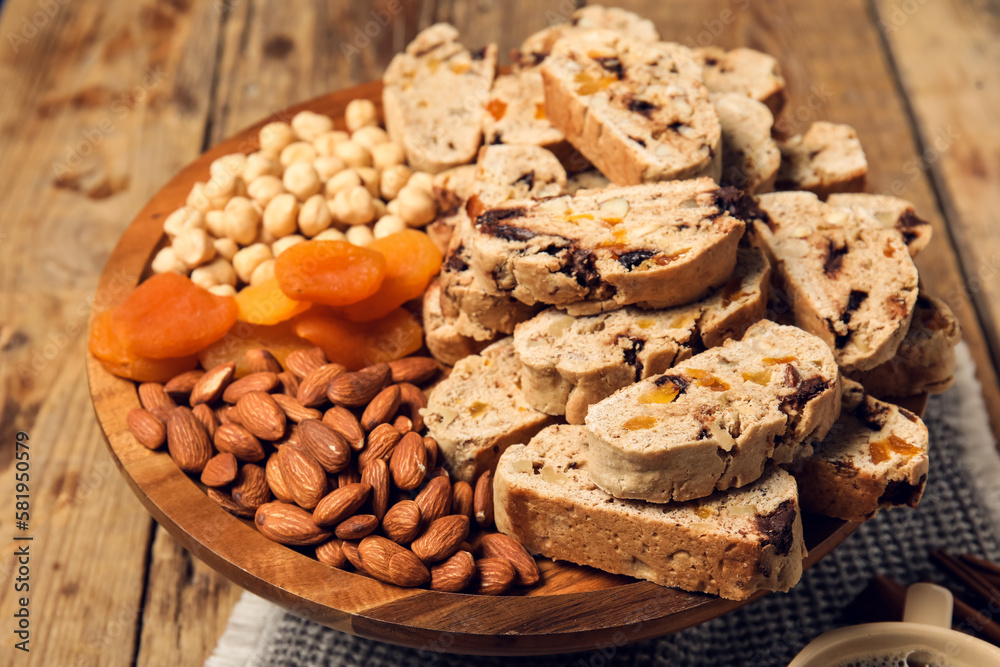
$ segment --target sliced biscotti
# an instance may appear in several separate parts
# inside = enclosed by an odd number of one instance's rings
[[[747,195],[733,188],[720,188],[710,178],[594,190],[540,201],[519,200],[488,210],[477,217],[466,241],[471,250],[470,266],[488,293],[511,296],[527,304],[546,303],[569,309],[575,314],[590,314],[632,304],[653,307],[667,307],[691,302],[729,279],[735,265],[737,245],[744,229],[744,219],[752,219],[756,205]]]
[[[914,396],[923,393],[942,393],[952,385],[956,362],[955,347],[961,338],[959,323],[946,303],[921,291],[917,298],[910,326],[894,357],[870,370],[850,373],[850,377],[863,385],[868,394],[877,398]]]
[[[544,83],[546,113],[552,124],[597,168],[617,185],[689,178],[706,175],[718,180],[721,166],[721,131],[718,116],[701,81],[701,74],[688,49],[676,44],[661,42],[651,43],[631,40],[621,33],[607,30],[590,30],[557,41],[541,68]]]
[[[764,317],[770,268],[763,251],[753,248],[740,248],[736,271],[724,287],[694,304],[663,310],[642,310],[632,307],[591,316],[573,317],[553,307],[516,326],[513,343],[521,363],[521,388],[528,402],[537,409],[552,415],[564,415],[570,424],[582,424],[590,405],[643,378],[659,374],[698,351],[703,345],[714,346],[731,337],[740,338],[749,326]]]
[[[742,489],[716,493],[699,501],[661,505],[613,498],[594,485],[588,476],[590,454],[584,427],[563,425],[547,427],[527,444],[510,447],[499,460],[494,479],[495,520],[499,530],[515,538],[530,551],[558,560],[563,560],[690,591],[707,593],[735,600],[745,599],[758,590],[786,591],[800,579],[805,551],[796,486],[790,474],[770,465],[760,479]]]
[[[513,349],[512,339],[508,337],[495,342],[477,355],[465,357],[456,363],[450,375],[435,386],[428,397],[428,407],[421,411],[430,436],[436,440],[455,479],[472,482],[480,472],[494,468],[499,457],[509,445],[528,441],[533,435],[553,421],[552,417],[531,408],[524,399],[518,386],[519,363]]]
[[[432,182],[433,194],[437,205],[438,217],[426,227],[425,231],[442,253],[446,253],[456,228],[464,221],[468,221],[466,202],[475,192],[475,175],[477,167],[474,163],[448,169],[435,175]]]
[[[404,52],[396,55],[390,63],[384,75],[383,106],[387,130],[393,141],[403,146],[410,167],[435,174],[453,166],[470,162],[474,159],[482,138],[482,117],[486,113],[481,101],[486,99],[494,78],[496,66],[496,45],[490,45],[473,54],[457,41],[458,32],[452,25],[440,23],[431,26],[417,35]]]
[[[824,438],[840,411],[840,374],[831,352],[822,341],[799,329],[763,321],[752,326],[741,341],[731,340],[676,365],[665,374],[636,382],[591,406],[584,421],[591,435],[591,476],[596,484],[614,497],[641,499],[654,502],[700,498],[719,490],[743,486],[760,477],[769,459],[781,464],[812,453],[812,444]]]
[[[839,364],[847,372],[871,369],[893,357],[909,326],[917,294],[917,271],[901,237],[895,229],[883,227],[869,216],[861,215],[851,209],[832,206],[821,201],[810,192],[781,192],[760,195],[759,205],[767,215],[767,221],[754,223],[757,235],[765,244],[774,262],[776,275],[785,299],[789,302],[796,325],[823,339],[833,350]]]
[[[867,172],[867,160],[855,130],[847,125],[819,121],[812,124],[806,133],[777,143],[782,156],[775,186],[778,190],[807,190],[825,199],[829,194],[844,192],[858,192],[864,189]]]
[[[705,85],[712,93],[737,93],[758,101],[766,105],[774,117],[778,116],[785,102],[785,81],[781,74],[778,61],[770,55],[748,48],[739,48],[728,51],[716,47],[693,48],[694,59],[703,67],[702,75]]]
[[[543,83],[540,71],[536,66],[499,76],[495,79],[486,107],[487,112],[483,117],[484,143],[488,145],[501,144],[515,144],[540,146],[565,156],[570,150],[563,134],[550,123],[545,112]]]
[[[863,193],[838,193],[829,195],[827,202],[831,205],[853,209],[874,217],[882,226],[893,228],[900,232],[911,256],[914,257],[927,246],[932,235],[932,227],[930,222],[917,216],[913,206],[909,201],[889,195],[882,195]]]
[[[536,145],[487,145],[480,150],[477,162],[473,188],[477,201],[470,214],[474,216],[484,208],[492,207],[509,200],[522,199],[537,199],[558,196],[565,192],[567,180],[566,171],[552,152]]]
[[[770,136],[774,118],[771,111],[762,103],[740,93],[712,93],[710,97],[717,111],[721,125],[723,154],[721,184],[738,187],[751,194],[773,191],[775,179],[781,160],[781,155],[776,143]]]
[[[827,438],[815,447],[813,455],[787,466],[798,481],[800,501],[804,510],[823,514],[848,521],[864,521],[874,516],[880,509],[898,506],[916,507],[922,495],[928,472],[928,430],[919,417],[902,408],[867,396],[860,384],[845,379],[844,384],[842,413]]]
[[[443,311],[441,305],[441,288],[440,279],[436,278],[428,286],[423,296],[422,311],[426,346],[433,356],[442,363],[450,366],[467,356],[478,353],[492,341],[489,337],[479,340],[459,333],[455,325],[455,318],[447,316]]]

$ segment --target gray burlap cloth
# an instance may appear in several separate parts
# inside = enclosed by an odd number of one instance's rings
[[[831,554],[807,572],[789,594],[773,594],[725,616],[663,638],[590,652],[530,658],[494,658],[441,654],[405,648],[351,636],[287,613],[247,593],[237,606],[215,653],[206,664],[210,667],[238,665],[303,667],[428,665],[489,667],[504,664],[569,666],[668,665],[786,665],[805,644],[823,632],[849,623],[843,610],[865,588],[873,574],[887,574],[905,584],[938,573],[926,554],[934,548],[1000,560],[1000,464],[987,423],[985,408],[967,348],[958,348],[959,363],[955,386],[943,395],[931,398],[924,418],[931,433],[931,462],[927,487],[918,510],[900,509],[883,513],[860,527]]]

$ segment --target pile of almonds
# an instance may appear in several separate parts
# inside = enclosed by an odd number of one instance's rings
[[[493,522],[492,473],[483,473],[473,486],[463,481],[452,483],[447,471],[438,465],[438,447],[434,439],[424,435],[420,411],[428,400],[420,387],[435,378],[440,367],[429,357],[410,357],[352,372],[327,360],[319,348],[291,351],[283,367],[267,349],[247,351],[248,375],[235,380],[235,362],[180,374],[165,384],[144,383],[137,386],[141,407],[129,412],[127,426],[141,444],[154,450],[166,443],[169,454],[183,471],[200,477],[208,496],[233,515],[252,519],[260,533],[274,541],[295,547],[314,547],[317,560],[339,569],[349,566],[384,582],[409,587],[426,585],[437,591],[501,594],[514,585],[533,585],[540,577],[536,562],[515,539],[490,530]]]

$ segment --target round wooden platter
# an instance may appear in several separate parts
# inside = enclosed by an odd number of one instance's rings
[[[578,651],[627,643],[668,634],[719,616],[764,595],[763,591],[740,603],[708,595],[689,593],[588,568],[540,559],[543,584],[500,597],[445,593],[394,587],[354,573],[328,567],[314,559],[307,549],[297,550],[269,541],[256,531],[251,522],[234,517],[209,500],[197,482],[181,471],[164,451],[153,452],[140,445],[127,430],[126,414],[140,405],[135,384],[108,374],[92,356],[88,361],[89,382],[96,413],[118,467],[148,511],[185,548],[242,587],[297,614],[339,630],[369,638],[431,651],[497,655],[528,655]],[[162,222],[168,214],[183,204],[194,182],[209,180],[209,164],[220,155],[257,150],[257,132],[265,120],[218,144],[180,172],[152,198],[126,230],[109,259],[99,283],[94,309],[104,310],[120,303],[147,271],[152,256],[163,241]],[[272,118],[290,119],[296,112],[307,109],[333,117],[342,130],[344,109],[351,99],[368,98],[381,108],[381,82],[373,82],[329,94],[290,108]],[[806,514],[804,524],[807,548],[806,568],[817,562],[854,530],[856,524]]]

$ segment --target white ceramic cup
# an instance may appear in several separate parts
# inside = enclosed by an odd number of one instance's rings
[[[834,665],[849,664],[852,659],[867,656],[896,657],[908,665],[917,666],[970,667],[1000,666],[1000,648],[965,634],[951,629],[953,595],[945,588],[931,584],[920,583],[910,586],[907,593],[903,622],[872,623],[837,629],[823,634],[804,648],[787,667],[830,667]]]

